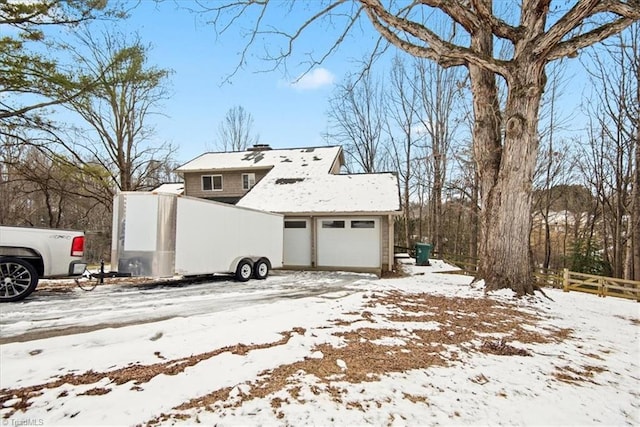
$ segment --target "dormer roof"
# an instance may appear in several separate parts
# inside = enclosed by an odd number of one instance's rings
[[[178,173],[206,171],[261,170],[271,170],[277,174],[290,175],[294,174],[302,176],[323,175],[329,174],[337,163],[343,164],[342,149],[338,145],[329,147],[313,147],[289,149],[278,149],[236,152],[216,152],[206,153],[184,164],[176,169]]]

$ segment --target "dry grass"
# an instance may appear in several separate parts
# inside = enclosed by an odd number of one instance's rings
[[[591,365],[574,367],[567,365],[561,367],[555,366],[556,370],[553,375],[556,380],[563,382],[578,385],[585,382],[596,384],[598,384],[594,379],[595,374],[606,371],[606,369],[599,366],[589,366]]]
[[[485,340],[480,348],[480,350],[486,353],[497,355],[518,356],[533,356],[527,349],[517,348],[508,344],[502,339],[494,341]]]
[[[284,416],[280,408],[291,400],[303,403],[298,382],[300,375],[310,375],[316,379],[316,385],[311,386],[311,392],[315,394],[326,393],[336,402],[357,410],[364,410],[362,403],[346,400],[347,391],[333,385],[336,380],[357,384],[376,381],[383,375],[436,366],[445,366],[458,359],[458,352],[446,351],[445,344],[459,346],[465,351],[474,351],[511,356],[531,355],[528,351],[507,344],[506,338],[500,339],[496,346],[486,339],[480,347],[470,343],[481,333],[497,332],[522,343],[541,343],[562,341],[570,336],[571,331],[566,329],[548,330],[546,334],[534,332],[523,326],[535,324],[541,319],[533,314],[517,310],[508,305],[487,299],[450,298],[427,295],[408,295],[398,292],[392,292],[386,295],[375,295],[368,299],[366,306],[370,310],[362,310],[359,321],[366,321],[372,325],[385,321],[397,324],[398,328],[377,328],[363,327],[347,332],[337,332],[333,334],[343,340],[344,345],[337,347],[326,344],[319,345],[313,350],[322,352],[323,358],[310,358],[263,372],[254,383],[244,383],[246,393],[230,395],[234,388],[226,388],[189,401],[176,407],[174,415],[183,415],[185,410],[202,409],[215,412],[232,407],[238,407],[249,400],[266,398],[284,390],[289,398],[271,397],[271,406],[277,419]],[[441,326],[437,329],[413,329],[409,334],[401,325],[406,322],[436,322]],[[393,339],[403,343],[396,345],[381,345],[374,342],[382,339]],[[406,395],[407,400],[428,404],[427,397]],[[373,312],[382,307],[398,314],[376,316]],[[150,421],[149,426],[171,419],[173,415],[165,415]],[[353,325],[356,321],[335,320],[334,325],[347,326]],[[478,383],[485,383],[489,380],[482,376],[475,379]],[[345,361],[347,369],[341,369],[337,360]]]
[[[175,419],[188,419],[192,410],[203,410],[223,413],[225,409],[238,407],[249,400],[269,398],[274,416],[283,417],[282,406],[292,401],[304,403],[301,376],[313,377],[314,383],[305,382],[306,389],[315,395],[325,394],[336,402],[356,410],[365,410],[361,402],[347,400],[347,390],[335,385],[337,381],[361,384],[378,380],[381,376],[437,366],[446,366],[460,359],[460,353],[479,352],[509,356],[531,356],[530,352],[524,348],[508,344],[514,341],[520,344],[559,342],[571,337],[571,330],[532,328],[542,320],[536,315],[487,298],[457,298],[397,292],[373,294],[364,300],[363,310],[358,313],[346,313],[352,320],[337,319],[319,329],[331,329],[342,345],[318,344],[312,352],[322,352],[322,358],[309,358],[261,372],[256,380],[216,390],[178,405],[170,414],[164,413],[149,421],[148,426]],[[187,368],[226,352],[240,355],[266,348],[285,345],[295,334],[303,336],[308,332],[303,327],[280,333],[282,338],[273,342],[256,345],[238,344],[183,358],[167,360],[158,352],[154,355],[162,361],[147,365],[137,364],[105,372],[90,371],[80,374],[67,374],[45,384],[21,388],[0,390],[0,406],[11,407],[5,418],[28,408],[32,399],[42,394],[44,389],[54,389],[65,385],[91,385],[108,378],[111,384],[118,385],[133,382],[131,390],[142,391],[144,383],[159,375],[178,375]],[[565,367],[557,369],[555,377],[559,381],[574,382],[587,380],[597,371],[597,367],[585,367],[577,373]],[[96,396],[108,393],[112,389],[105,387],[97,387],[82,394]],[[406,400],[428,404],[428,400],[423,396],[405,395]],[[470,380],[479,383],[489,382],[486,378],[478,377]]]
[[[9,406],[13,409],[5,414],[3,418],[9,418],[19,410],[23,411],[31,405],[30,400],[34,397],[41,395],[44,389],[55,389],[67,384],[76,386],[94,384],[106,378],[113,384],[120,385],[133,381],[134,385],[131,390],[144,390],[140,386],[158,375],[177,375],[181,373],[187,368],[195,365],[200,362],[211,358],[223,353],[228,352],[239,355],[244,355],[251,351],[286,344],[294,333],[304,333],[304,329],[295,329],[291,331],[285,332],[280,340],[270,343],[251,345],[239,344],[232,346],[228,346],[212,351],[187,357],[149,365],[135,364],[122,368],[104,372],[96,372],[91,370],[81,374],[67,374],[47,383],[33,386],[14,389],[0,389],[0,407],[9,407],[6,402],[17,399],[17,403]]]
[[[624,320],[629,322],[633,325],[636,326],[640,325],[640,318],[635,318],[627,317],[619,315],[613,315],[616,317]]]

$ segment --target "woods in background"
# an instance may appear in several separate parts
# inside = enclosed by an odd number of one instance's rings
[[[540,33],[537,58],[547,58],[529,67],[533,74],[521,76],[509,67],[519,65],[521,35],[503,21],[494,20],[489,1],[474,1],[475,15],[451,2],[438,6],[443,14],[458,19],[456,26],[419,31],[374,0],[353,2],[353,14],[337,15],[349,20],[368,19],[395,53],[387,70],[364,59],[362,67],[336,85],[327,113],[327,143],[344,147],[350,172],[396,171],[399,180],[403,214],[398,218],[396,244],[410,248],[418,240],[432,243],[436,252],[500,261],[506,269],[495,269],[495,281],[508,285],[509,261],[503,256],[517,246],[518,262],[544,268],[563,268],[640,280],[640,88],[640,31],[633,5],[615,1],[618,17],[605,27],[610,37],[580,57],[589,76],[590,90],[585,92],[582,113],[589,121],[575,126],[575,113],[562,108],[563,89],[569,76],[563,75],[561,58],[577,56],[577,51],[600,40],[590,32],[574,46],[556,37],[580,22],[567,22],[578,15],[592,16],[585,2],[577,2],[576,10],[552,32]],[[15,30],[1,39],[0,132],[0,224],[84,229],[89,237],[88,259],[109,258],[112,196],[119,191],[148,190],[163,182],[175,181],[175,148],[156,135],[149,116],[162,113],[161,103],[172,97],[167,88],[171,72],[148,63],[149,47],[137,36],[99,28],[95,25],[127,16],[125,10],[106,7],[108,3],[88,0],[71,2],[51,1],[34,3],[1,2],[0,23]],[[235,106],[219,127],[220,146],[238,150],[259,139],[252,131],[253,117],[241,106]],[[541,98],[534,129],[517,111],[525,111],[524,97]],[[456,50],[460,30],[470,30],[473,52]],[[76,37],[62,41],[45,30],[56,28],[75,28]],[[495,232],[511,222],[527,229],[517,233],[521,240]],[[528,77],[528,96],[513,92],[513,84]],[[512,46],[504,52],[494,52],[493,36]],[[515,203],[519,210],[494,210],[503,203]],[[283,62],[292,51],[283,50],[273,59]],[[541,23],[546,17],[523,14],[523,18]],[[483,51],[495,61],[481,61]],[[332,8],[322,11],[331,19]],[[422,37],[426,47],[414,42]],[[261,8],[267,4],[248,2]]]

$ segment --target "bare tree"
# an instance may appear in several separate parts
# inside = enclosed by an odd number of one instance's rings
[[[464,252],[460,251],[454,252],[454,254],[467,256],[474,260],[477,260],[478,254],[479,218],[479,198],[478,177],[476,163],[473,158],[473,149],[468,141],[468,145],[453,151],[452,161],[455,172],[448,182],[449,191],[459,194],[457,201],[461,208],[465,210],[464,214],[465,222],[469,227],[468,236],[468,241]],[[457,228],[449,232],[455,232],[461,229]],[[460,245],[462,248],[466,245]]]
[[[634,277],[633,261],[635,248],[633,243],[634,229],[634,203],[631,197],[638,191],[633,188],[634,176],[637,172],[638,136],[640,109],[638,98],[640,78],[639,70],[640,56],[637,49],[640,42],[640,27],[636,24],[629,31],[619,35],[589,56],[588,66],[594,86],[594,92],[587,101],[587,111],[594,120],[592,131],[599,143],[591,145],[594,156],[598,156],[602,172],[596,170],[596,175],[602,175],[602,189],[599,194],[604,214],[604,252],[613,267],[613,274],[617,277]]]
[[[244,151],[249,147],[258,143],[259,139],[259,135],[252,135],[253,131],[253,125],[254,121],[252,115],[245,110],[242,106],[234,106],[228,110],[223,120],[219,123],[218,130],[218,141],[217,146],[224,151]]]
[[[398,173],[400,184],[402,188],[402,206],[404,214],[403,233],[404,246],[408,247],[411,243],[411,195],[415,179],[415,173],[412,166],[415,160],[415,148],[421,138],[418,128],[418,111],[419,95],[412,83],[417,78],[414,67],[408,68],[405,62],[399,57],[394,57],[390,78],[390,83],[387,88],[388,116],[385,123],[390,141],[388,146],[395,169]]]
[[[26,195],[31,190],[32,186],[22,180],[19,173],[14,165],[20,161],[20,159],[25,157],[29,146],[25,144],[20,144],[20,141],[13,137],[3,135],[2,143],[0,148],[0,224],[12,224],[19,225],[29,212],[31,201]]]
[[[255,4],[259,9],[247,48],[243,51],[241,63],[251,44],[263,39],[265,33],[282,39],[284,43],[270,58],[281,64],[291,55],[295,43],[313,23],[327,18],[338,32],[334,43],[322,54],[309,57],[309,68],[323,61],[358,23],[364,15],[384,39],[411,55],[432,60],[444,67],[463,66],[469,68],[474,104],[475,125],[473,138],[480,180],[481,208],[480,278],[486,279],[486,290],[512,288],[518,295],[534,293],[534,283],[531,269],[529,243],[532,184],[538,149],[538,112],[546,81],[545,68],[549,62],[568,56],[574,56],[582,49],[618,33],[640,18],[640,2],[636,0],[574,0],[566,10],[551,9],[551,0],[528,0],[510,5],[509,15],[494,14],[492,0],[451,1],[429,0],[408,3],[371,0],[318,2],[315,9],[304,3],[308,19],[302,21],[291,34],[266,23],[265,7],[281,4],[267,1],[236,0],[211,7],[217,28],[226,28]],[[449,25],[443,27],[450,35],[454,28],[465,33],[462,44],[453,43],[441,33],[437,33],[424,18],[435,15],[448,19]],[[499,108],[496,81],[497,75],[506,81],[507,99],[502,115]],[[493,38],[511,44],[511,57],[495,56]],[[287,3],[287,12],[296,5]]]
[[[71,48],[78,65],[77,73],[79,81],[97,79],[99,83],[94,89],[74,98],[66,105],[83,119],[89,128],[76,128],[75,145],[62,140],[57,141],[87,169],[108,174],[104,187],[112,194],[115,190],[128,191],[143,188],[148,176],[154,174],[158,164],[169,162],[174,149],[169,144],[151,141],[154,130],[148,122],[151,115],[158,113],[155,109],[168,95],[165,84],[169,71],[149,66],[147,62],[147,47],[143,45],[137,36],[131,43],[127,43],[127,37],[123,34],[105,32],[98,38],[90,32],[86,31],[79,36],[80,46]]]
[[[572,167],[575,160],[570,145],[564,141],[555,141],[549,140],[539,156],[534,185],[535,189],[533,197],[533,211],[534,219],[531,242],[535,265],[544,269],[562,267],[566,254],[566,238],[569,231],[569,212],[565,208],[563,213],[554,209],[562,205],[562,201],[567,197],[564,190],[572,180]],[[552,233],[553,229],[562,234],[562,246],[557,236]],[[537,236],[533,233],[537,231]],[[541,246],[542,250],[537,249]],[[564,224],[564,228],[560,227]]]
[[[92,181],[90,175],[75,167],[71,161],[63,156],[42,150],[39,145],[5,145],[0,157],[0,224],[41,226],[55,228],[70,228],[87,229],[91,224],[88,217],[100,218],[105,216],[105,206],[89,197],[91,186],[96,185]]]
[[[640,56],[638,53],[640,50],[640,27],[636,24],[631,32],[632,36],[630,46],[630,51],[635,53],[632,57],[632,70],[636,76],[635,113],[632,108],[630,112],[635,115],[636,120],[635,151],[635,169],[633,173],[632,207],[630,220],[631,236],[630,242],[631,260],[631,265],[633,271],[633,275],[628,275],[635,280],[640,281],[640,80]]]
[[[612,275],[610,251],[608,247],[611,240],[607,233],[607,217],[611,212],[612,201],[616,196],[611,186],[614,175],[615,163],[611,162],[611,155],[614,151],[611,143],[597,123],[597,118],[593,117],[590,122],[588,132],[588,142],[582,146],[581,161],[579,165],[583,178],[593,193],[594,199],[591,210],[586,217],[586,224],[576,235],[573,253],[574,260],[578,254],[593,264],[602,264],[603,267],[596,270],[592,268],[588,273]],[[598,251],[602,251],[603,256],[599,255]]]
[[[367,71],[362,76],[348,78],[346,82],[338,85],[333,96],[329,102],[330,106],[328,114],[331,125],[330,137],[343,144],[347,159],[347,167],[352,171],[359,171],[369,173],[378,171],[384,152],[382,148],[382,139],[385,120],[384,101],[384,91],[379,82]]]
[[[445,69],[432,62],[416,59],[416,66],[418,79],[416,83],[420,99],[421,110],[419,115],[426,138],[427,149],[429,153],[428,160],[433,163],[432,193],[430,197],[430,206],[429,215],[430,228],[429,232],[436,252],[441,252],[442,229],[440,222],[442,215],[443,191],[446,179],[449,153],[459,124],[457,107],[460,101],[462,76],[457,69]]]
[[[552,241],[551,230],[552,224],[551,211],[553,203],[564,195],[555,188],[560,185],[568,184],[570,160],[569,149],[568,145],[556,140],[557,133],[567,123],[568,117],[557,110],[557,102],[567,82],[560,61],[550,65],[549,77],[541,108],[541,123],[539,127],[540,137],[543,148],[540,152],[534,176],[534,187],[537,191],[534,195],[534,215],[538,217],[542,223],[538,229],[544,231],[542,268],[546,269],[550,268],[552,255]]]

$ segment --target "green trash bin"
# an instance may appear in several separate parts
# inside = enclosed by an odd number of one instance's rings
[[[416,257],[416,265],[421,266],[430,266],[429,259],[430,254],[432,249],[432,245],[424,243],[415,243]]]

